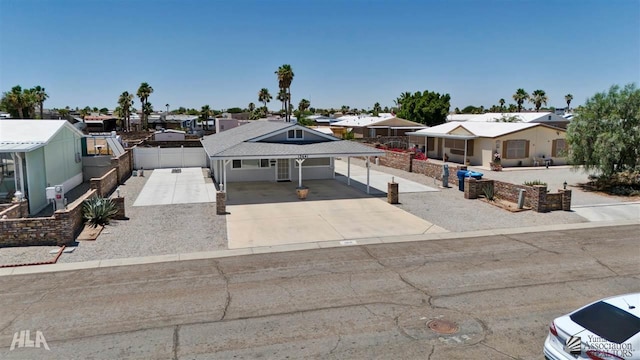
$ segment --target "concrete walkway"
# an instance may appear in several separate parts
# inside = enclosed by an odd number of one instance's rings
[[[133,206],[147,206],[177,204],[202,203],[215,202],[216,196],[216,190],[214,185],[205,181],[205,174],[201,168],[182,168],[179,173],[173,173],[171,169],[157,169],[153,171],[136,200]]]
[[[579,215],[593,222],[603,221],[626,220],[633,220],[640,221],[640,202],[628,202],[626,203],[612,203],[608,204],[586,205],[572,206],[572,210]]]
[[[392,179],[399,184],[398,189],[400,193],[409,193],[432,192],[440,191],[438,189],[421,184],[398,176],[394,176],[387,173],[374,170],[370,167],[370,189],[378,191],[372,191],[372,195],[380,195],[380,192],[386,196],[388,184]],[[351,185],[357,185],[360,189],[363,184],[366,188],[367,178],[367,169],[352,162],[350,171]],[[335,159],[335,163],[336,179],[345,183],[347,182],[348,165],[346,159],[340,160]],[[360,184],[354,184],[355,181]]]

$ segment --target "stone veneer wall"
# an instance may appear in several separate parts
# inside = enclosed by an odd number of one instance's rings
[[[59,246],[68,244],[74,241],[76,236],[82,229],[84,222],[82,214],[82,206],[84,201],[89,198],[97,195],[97,190],[90,190],[63,210],[58,210],[50,217],[30,218],[8,219],[0,219],[0,247],[19,246],[32,246],[55,245]]]
[[[436,164],[428,162],[428,160],[420,160],[412,159],[412,169],[414,173],[419,173],[438,180],[442,180],[443,174],[443,168],[441,164]],[[449,164],[449,178],[448,182],[451,184],[458,185],[457,171],[463,166],[461,165],[453,165]]]
[[[476,199],[483,194],[483,188],[487,186],[493,187],[495,197],[503,199],[512,202],[517,203],[519,195],[520,189],[525,189],[524,206],[528,207],[537,212],[545,212],[559,210],[569,211],[571,203],[571,190],[558,190],[558,193],[548,193],[546,185],[525,186],[527,185],[516,185],[504,182],[487,179],[478,180],[471,178],[465,178],[465,186],[464,195],[466,199]]]
[[[116,168],[112,169],[100,178],[94,178],[90,179],[90,188],[97,190],[97,195],[101,197],[105,197],[111,193],[117,187],[119,183],[118,178],[118,172]]]
[[[5,210],[0,211],[0,219],[5,216],[9,219],[13,219],[20,218],[29,214],[28,209],[28,200],[24,200],[21,202],[14,202],[4,209]]]
[[[127,178],[131,176],[133,168],[133,153],[131,150],[127,150],[127,151],[118,157],[111,159],[111,163],[113,168],[117,170],[117,180],[120,184],[124,182]]]

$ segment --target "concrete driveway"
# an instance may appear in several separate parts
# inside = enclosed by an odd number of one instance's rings
[[[173,169],[155,169],[151,174],[137,198],[133,206],[149,206],[158,205],[181,204],[215,202],[216,196],[216,189],[212,182],[208,180],[204,170],[200,168],[183,168],[178,172],[173,172]]]
[[[227,206],[227,227],[228,245],[230,249],[327,241],[344,241],[391,236],[416,235],[448,231],[429,222],[387,203],[385,198],[372,197],[359,190],[335,180],[316,180],[303,182],[311,189],[306,200],[298,200],[295,191],[297,184],[289,182],[281,183],[251,182],[229,183]]]

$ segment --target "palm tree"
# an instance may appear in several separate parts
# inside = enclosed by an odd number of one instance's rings
[[[38,85],[33,88],[32,91],[35,98],[36,103],[39,105],[39,109],[40,119],[43,119],[43,104],[45,100],[49,97],[44,88]]]
[[[373,116],[378,116],[378,114],[382,111],[381,106],[379,102],[376,102],[373,107]]]
[[[199,115],[199,119],[201,122],[204,121],[204,126],[202,127],[206,130],[210,130],[208,128],[208,123],[209,117],[213,114],[209,105],[203,105],[201,109]]]
[[[278,95],[276,98],[279,102],[280,100],[282,104],[281,111],[284,112],[287,104],[287,94],[286,89],[280,88]]]
[[[91,112],[91,108],[88,106],[86,106],[86,107],[80,110],[79,112],[82,119],[84,120],[86,116],[90,114]]]
[[[276,72],[278,78],[279,84],[280,89],[286,89],[287,97],[285,106],[285,110],[286,114],[285,115],[286,121],[290,121],[291,97],[290,87],[293,80],[294,76],[293,70],[289,64],[285,64],[280,66]]]
[[[572,94],[569,94],[565,95],[565,100],[567,104],[567,111],[570,110],[570,104],[573,99],[573,95]]]
[[[151,102],[146,101],[141,110],[143,114],[143,116],[147,119],[152,112],[153,114],[153,107]],[[147,124],[148,126],[148,123]]]
[[[302,112],[306,111],[310,106],[310,101],[306,99],[301,99],[298,106],[298,109],[302,115]]]
[[[545,91],[541,90],[534,90],[532,94],[529,99],[529,101],[535,105],[536,110],[537,112],[541,108],[542,104],[546,105],[548,100],[548,98],[546,95]]]
[[[152,87],[147,83],[143,82],[138,89],[137,94],[138,97],[140,98],[141,106],[143,110],[142,126],[145,131],[148,127],[148,117],[149,116],[144,113],[145,105],[148,101],[148,98],[153,91],[154,91]]]
[[[500,106],[500,107],[503,111],[504,110],[504,106],[505,102],[506,102],[504,98],[502,98],[499,100]]]
[[[269,92],[270,91],[266,88],[263,88],[259,91],[258,96],[258,101],[264,103],[265,113],[267,108],[267,103],[271,101],[273,98]]]
[[[121,110],[120,115],[123,118],[124,126],[128,132],[131,130],[130,118],[131,112],[131,108],[133,104],[133,94],[130,94],[126,91],[119,96],[118,103]]]
[[[7,111],[16,113],[18,114],[18,118],[23,119],[24,117],[24,109],[26,106],[28,101],[21,87],[22,86],[17,85],[12,88],[10,92],[4,93],[2,101],[5,106]]]
[[[251,101],[248,105],[248,108],[249,112],[253,112],[255,109],[255,104],[252,102]]]
[[[404,102],[409,98],[412,96],[410,92],[403,92],[395,101],[396,104],[399,110],[400,109],[402,108],[403,101]]]
[[[518,107],[518,112],[521,112],[522,108],[522,104],[527,100],[529,99],[529,95],[524,89],[520,88],[519,88],[513,96],[513,98],[516,102]]]

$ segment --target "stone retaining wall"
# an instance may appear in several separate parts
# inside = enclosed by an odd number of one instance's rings
[[[105,197],[111,193],[115,190],[119,183],[118,178],[118,172],[116,168],[114,168],[101,177],[99,178],[94,178],[90,179],[90,188],[97,190],[97,195],[101,197]]]
[[[558,193],[548,193],[546,186],[542,185],[531,186],[514,184],[490,179],[478,180],[465,178],[465,198],[474,199],[483,195],[482,187],[492,186],[495,196],[511,202],[517,203],[520,190],[525,190],[524,206],[529,207],[538,212],[543,212],[559,210],[570,211],[571,199],[571,190],[558,190]],[[443,165],[432,163],[427,160],[418,160],[414,158],[415,153],[411,152],[404,153],[385,150],[386,155],[378,158],[377,164],[405,171],[422,174],[438,180],[442,180],[443,174]],[[466,169],[466,166],[449,164],[449,184],[458,186],[457,172],[461,169]],[[467,183],[472,184],[467,187]]]
[[[11,219],[21,218],[29,214],[28,207],[28,200],[24,200],[21,202],[15,202],[5,207],[0,212],[0,219],[6,216],[6,218]]]
[[[56,246],[67,245],[71,243],[75,240],[77,234],[82,230],[84,222],[82,214],[82,208],[83,202],[87,199],[97,195],[97,191],[92,189],[62,210],[57,210],[51,217],[0,219],[0,247],[23,246],[43,246],[47,245]]]

